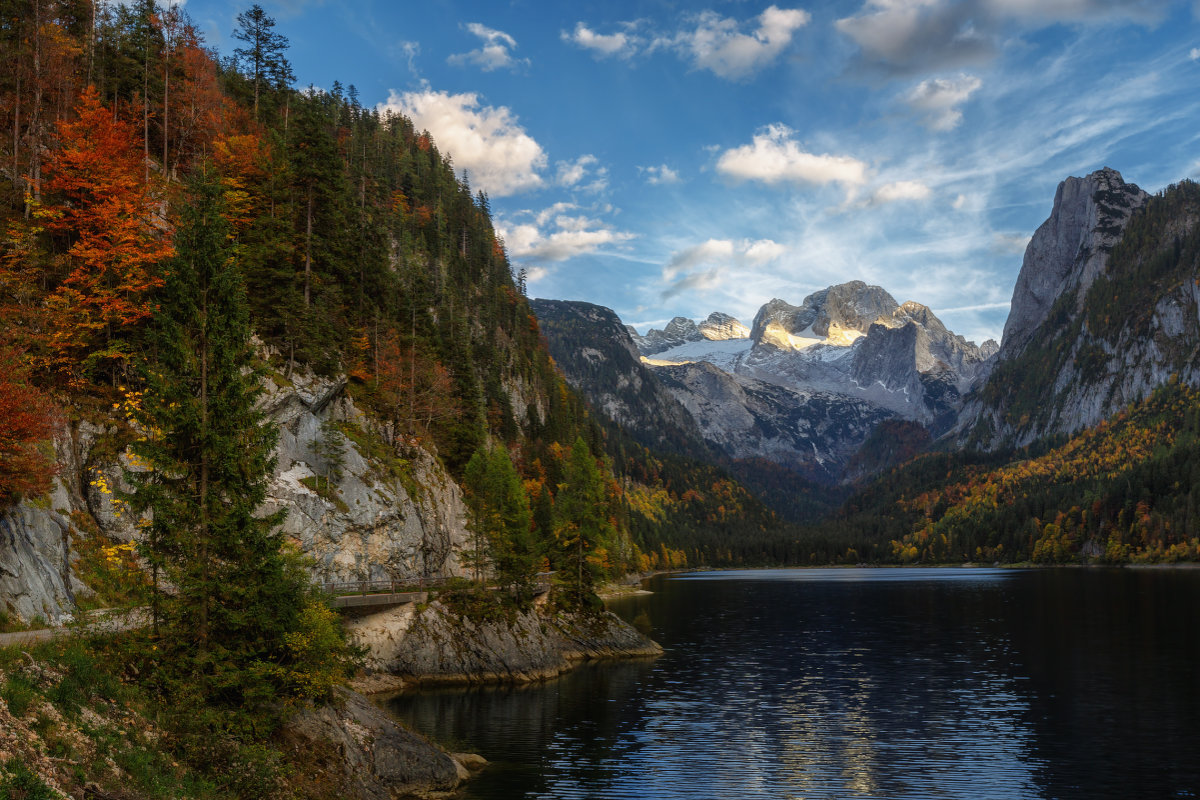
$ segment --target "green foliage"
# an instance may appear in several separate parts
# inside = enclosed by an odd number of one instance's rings
[[[505,447],[499,445],[478,449],[468,463],[465,472],[463,486],[472,516],[471,526],[475,539],[472,556],[477,573],[483,573],[489,564],[493,567],[497,581],[519,600],[531,599],[532,582],[543,558],[532,532],[532,516],[528,499],[520,478]]]
[[[43,781],[30,771],[28,767],[18,759],[12,757],[4,765],[4,774],[0,776],[0,800],[57,800],[61,796],[52,789]]]

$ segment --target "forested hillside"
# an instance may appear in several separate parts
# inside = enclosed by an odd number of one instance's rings
[[[664,551],[662,531],[680,516],[740,530],[743,497],[722,498],[714,480],[695,487],[665,482],[660,464],[649,453],[614,447],[556,371],[491,220],[487,195],[472,190],[431,138],[401,116],[362,107],[355,89],[333,82],[330,92],[292,88],[286,38],[258,6],[240,15],[235,36],[243,46],[222,57],[208,50],[182,7],[165,10],[151,2],[95,7],[85,2],[15,2],[3,11],[2,50],[12,68],[1,75],[3,139],[4,252],[0,275],[0,341],[7,364],[2,391],[35,400],[5,406],[6,500],[37,496],[55,465],[36,455],[49,430],[51,404],[68,426],[82,419],[124,430],[109,445],[117,450],[136,433],[118,412],[145,388],[144,366],[156,358],[151,328],[176,247],[172,239],[188,206],[186,183],[203,168],[218,180],[262,370],[282,386],[300,370],[346,378],[348,396],[376,420],[383,443],[399,458],[418,448],[434,454],[475,499],[476,516],[486,514],[488,480],[466,469],[472,458],[501,450],[519,475],[521,499],[532,511],[527,569],[558,566],[582,556],[594,578],[640,568],[683,563],[684,553]],[[575,491],[590,498],[591,528],[563,516]],[[705,558],[684,530],[669,538]],[[579,451],[597,468],[575,474]],[[507,548],[506,534],[491,530],[497,552]],[[619,453],[619,475],[614,473],[608,450]],[[566,546],[582,535],[585,547]],[[753,529],[774,524],[767,515]]]

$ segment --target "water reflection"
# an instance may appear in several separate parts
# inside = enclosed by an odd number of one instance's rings
[[[431,736],[480,752],[495,763],[463,795],[476,798],[975,798],[1187,796],[1200,779],[1194,751],[1200,729],[1194,673],[1200,630],[1200,575],[1093,571],[1019,572],[1000,570],[777,570],[659,578],[653,596],[626,598],[615,609],[628,619],[645,613],[667,654],[656,660],[592,665],[548,684],[528,688],[437,692],[400,698],[393,707],[398,714]]]

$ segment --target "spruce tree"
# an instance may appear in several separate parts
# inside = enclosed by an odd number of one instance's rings
[[[135,488],[131,501],[136,510],[149,513],[145,552],[156,573],[156,625],[163,669],[205,702],[236,707],[272,697],[277,687],[268,665],[288,661],[287,633],[297,630],[310,588],[303,575],[283,553],[279,527],[285,512],[262,516],[254,514],[265,499],[277,432],[255,405],[260,392],[259,375],[253,367],[247,303],[223,211],[221,186],[212,174],[201,171],[194,181],[175,236],[176,256],[170,264],[152,334],[153,357],[144,365],[144,390],[139,396],[137,420],[146,435],[133,445],[134,468],[128,475]]]

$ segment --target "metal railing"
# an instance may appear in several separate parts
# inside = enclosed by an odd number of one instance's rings
[[[325,591],[335,596],[381,594],[398,594],[423,591],[445,585],[451,579],[441,576],[396,580],[369,580],[334,582],[326,582],[322,584]],[[548,591],[551,587],[554,571],[537,573],[534,577],[534,586],[539,592]],[[488,587],[494,589],[499,587]]]

